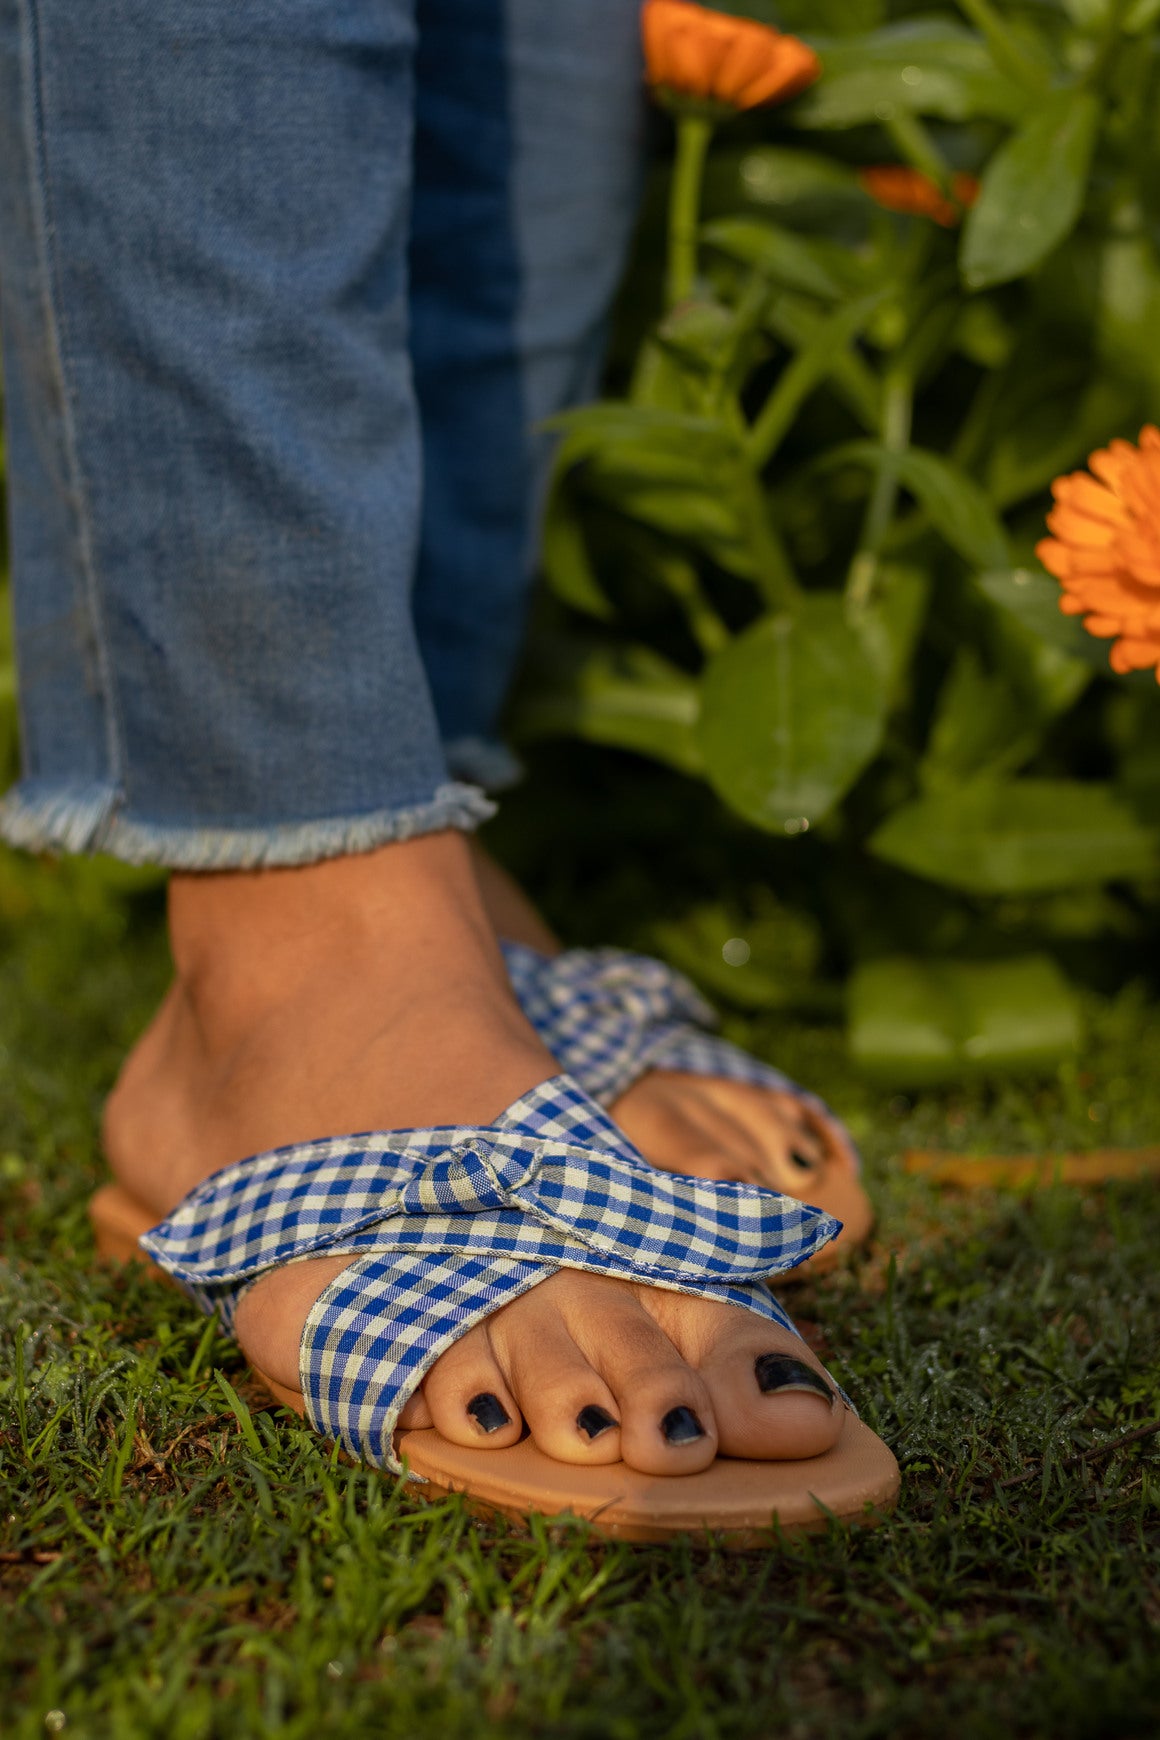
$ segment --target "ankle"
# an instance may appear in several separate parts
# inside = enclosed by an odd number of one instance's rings
[[[374,980],[396,984],[401,998],[411,995],[415,981],[442,979],[451,960],[465,985],[491,985],[504,969],[483,909],[464,835],[448,832],[389,845],[370,852],[287,869],[173,876],[170,886],[169,913],[171,947],[180,993],[198,1024],[221,1039],[247,1028],[322,976],[334,984]]]

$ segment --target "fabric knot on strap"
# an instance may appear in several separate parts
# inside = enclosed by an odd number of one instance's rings
[[[468,1214],[507,1207],[510,1189],[517,1183],[527,1181],[527,1167],[505,1180],[496,1164],[496,1150],[481,1142],[474,1146],[462,1146],[422,1165],[398,1193],[397,1210],[406,1214]]]
[[[396,1467],[391,1440],[401,1409],[439,1355],[479,1320],[562,1268],[572,1267],[740,1304],[793,1329],[762,1283],[805,1260],[841,1229],[834,1219],[789,1197],[751,1187],[654,1171],[576,1083],[561,1075],[525,1095],[489,1126],[411,1130],[301,1144],[254,1157],[213,1175],[140,1242],[149,1255],[228,1325],[244,1289],[275,1266],[324,1254],[357,1258],[320,1296],[307,1318],[300,1349],[302,1388],[312,1423],[369,1461]]]

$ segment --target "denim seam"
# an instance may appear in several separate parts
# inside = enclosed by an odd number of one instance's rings
[[[30,167],[31,200],[36,243],[41,258],[45,325],[51,361],[59,394],[64,457],[72,492],[82,575],[82,612],[95,654],[94,672],[105,715],[105,741],[109,778],[116,790],[113,803],[121,802],[124,762],[120,714],[108,650],[108,637],[96,571],[91,513],[78,448],[73,399],[65,367],[64,316],[59,291],[58,266],[51,213],[44,118],[39,22],[36,11],[37,0],[19,0],[23,19],[23,35],[27,69],[24,123]]]
[[[40,852],[103,852],[131,864],[157,864],[175,870],[237,870],[271,866],[294,866],[360,852],[449,828],[470,831],[494,815],[496,806],[475,786],[453,781],[440,784],[426,801],[392,809],[243,828],[224,826],[177,826],[129,820],[115,813],[116,788],[98,785],[39,793],[19,784],[0,798],[0,836],[13,846]]]

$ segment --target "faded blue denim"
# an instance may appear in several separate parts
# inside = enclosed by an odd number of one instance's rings
[[[0,802],[0,834],[35,849],[92,850],[189,869],[304,862],[447,826],[472,827],[491,810],[480,787],[508,771],[495,724],[521,638],[546,452],[538,421],[592,388],[603,322],[634,215],[642,123],[635,0],[0,0],[0,287],[24,778]]]

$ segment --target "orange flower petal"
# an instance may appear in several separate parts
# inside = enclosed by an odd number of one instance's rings
[[[819,76],[822,65],[813,50],[796,38],[753,20],[720,13],[687,0],[645,0],[640,18],[649,84],[743,110],[794,96]]]
[[[1110,549],[1115,544],[1117,527],[1109,521],[1094,518],[1066,504],[1060,504],[1047,516],[1047,524],[1052,533],[1063,542],[1088,549],[1097,548]]]
[[[1088,471],[1070,473],[1053,480],[1054,505],[1046,520],[1051,535],[1036,546],[1040,562],[1061,583],[1060,606],[1065,615],[1082,616],[1086,631],[1096,636],[1113,638],[1108,663],[1118,673],[1154,667],[1160,681],[1160,428],[1149,424],[1141,430],[1138,445],[1118,438],[1090,455]]]
[[[1068,573],[1070,564],[1070,553],[1066,545],[1053,538],[1040,540],[1036,547],[1036,556],[1043,566],[1056,577],[1061,579]]]
[[[858,179],[865,191],[883,208],[903,214],[927,216],[946,228],[961,222],[964,205],[972,203],[978,192],[978,184],[969,177],[955,177],[956,198],[960,180],[971,197],[956,203],[946,199],[936,183],[923,173],[905,165],[889,164],[865,167],[858,172]]]
[[[1114,643],[1109,656],[1113,668],[1122,674],[1139,669],[1145,669],[1156,665],[1160,659],[1160,640],[1141,640],[1122,638]]]
[[[1098,482],[1086,472],[1078,472],[1057,481],[1053,492],[1058,503],[1114,525],[1124,525],[1130,523],[1129,509],[1118,497],[1114,490]]]
[[[1098,637],[1114,636],[1118,633],[1121,625],[1117,618],[1088,615],[1084,622],[1084,628],[1092,635]]]
[[[1089,456],[1089,467],[1094,474],[1114,489],[1118,488],[1122,478],[1136,460],[1137,451],[1130,443],[1121,439],[1116,439],[1105,449],[1096,450]]]

